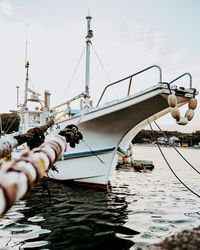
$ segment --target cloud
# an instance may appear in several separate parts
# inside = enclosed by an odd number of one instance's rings
[[[0,3],[0,13],[1,13],[7,16],[11,17],[13,14],[13,8],[9,0],[1,0]]]

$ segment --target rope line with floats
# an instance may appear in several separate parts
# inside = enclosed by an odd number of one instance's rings
[[[157,139],[155,135],[154,131],[148,119],[147,120],[153,134],[153,136],[155,140],[160,152],[164,159],[167,165],[173,174],[182,185],[191,192],[195,195],[200,198],[200,195],[187,186],[176,174],[173,170],[167,159],[164,154],[159,144],[158,142],[157,144]]]
[[[83,138],[82,134],[78,131],[78,128],[74,125],[68,125],[65,129],[60,131],[60,132],[44,142],[40,146],[28,151],[24,152],[18,159],[8,162],[2,161],[0,163],[0,216],[4,215],[16,200],[22,199],[33,186],[38,183],[48,170],[53,167],[53,164],[58,160],[60,156],[66,149],[67,143],[74,148],[76,143],[77,145]],[[18,144],[23,143],[29,139],[30,139],[30,130],[27,137],[27,135],[16,136],[13,140],[15,140],[15,146]],[[12,150],[14,146],[9,139],[4,145],[3,149],[4,155],[8,155]],[[49,123],[48,126],[43,126],[39,128],[43,131],[53,125]],[[38,127],[36,132],[35,128],[31,130],[34,131],[33,134],[38,134]]]

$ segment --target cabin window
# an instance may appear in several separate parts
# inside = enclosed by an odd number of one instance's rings
[[[29,118],[29,122],[32,124],[36,124],[40,123],[40,114],[37,114],[33,113],[35,114],[30,114]]]

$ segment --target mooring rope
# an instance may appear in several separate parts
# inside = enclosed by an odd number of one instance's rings
[[[158,124],[157,125],[156,121],[154,121],[155,124],[165,137],[169,143],[176,151],[185,161],[188,165],[194,169],[199,175],[200,173],[186,158],[180,153],[180,152],[173,144],[173,142],[172,144],[166,135],[162,130]]]
[[[148,118],[147,120],[153,134],[153,136],[156,141],[156,143],[158,147],[160,152],[169,168],[174,175],[181,184],[187,189],[195,195],[200,198],[200,195],[198,194],[186,185],[176,174],[173,170],[168,161],[167,160],[167,159],[164,154],[160,146],[157,142],[157,139],[154,133],[154,131],[149,121],[148,122]]]
[[[15,201],[23,198],[33,186],[37,183],[44,177],[45,173],[49,171],[50,168],[54,169],[53,168],[54,163],[58,160],[60,156],[66,149],[68,143],[72,148],[82,140],[82,134],[78,130],[78,128],[74,125],[69,125],[63,130],[62,130],[57,134],[50,138],[45,142],[38,147],[30,151],[27,151],[20,155],[19,159],[16,159],[9,163],[1,161],[0,164],[0,217],[5,214]]]

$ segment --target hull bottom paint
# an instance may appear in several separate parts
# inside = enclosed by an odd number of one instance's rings
[[[80,182],[72,180],[56,180],[49,177],[45,177],[45,179],[56,182],[62,183],[68,186],[80,186],[84,187],[89,188],[100,190],[108,190],[109,187],[110,189],[110,183],[109,181],[107,185],[91,183]]]

